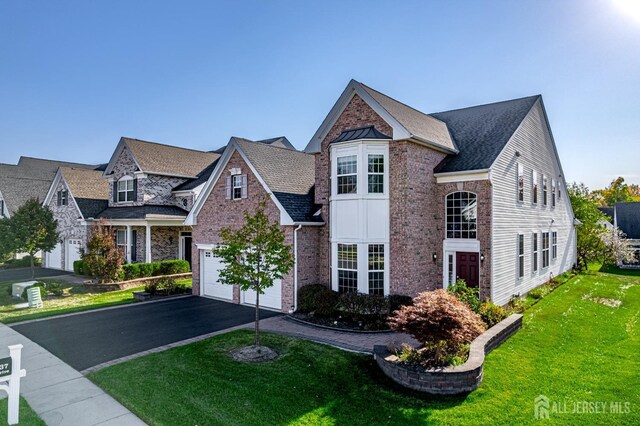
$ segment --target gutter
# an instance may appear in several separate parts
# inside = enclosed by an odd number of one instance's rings
[[[298,261],[297,238],[297,232],[302,228],[302,224],[299,224],[294,230],[294,297],[293,312],[289,312],[292,313],[297,310],[297,302],[298,280]]]

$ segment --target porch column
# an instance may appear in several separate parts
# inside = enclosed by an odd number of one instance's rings
[[[126,227],[126,251],[125,249],[126,257],[126,262],[131,264],[132,260],[132,255],[131,248],[133,236],[132,235],[132,228],[129,224]]]
[[[150,264],[151,260],[151,227],[148,223],[146,226],[146,232],[145,253],[145,262]]]

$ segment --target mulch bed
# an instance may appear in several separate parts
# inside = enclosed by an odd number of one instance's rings
[[[320,317],[303,313],[295,313],[289,316],[293,319],[308,323],[322,327],[344,331],[367,332],[387,332],[391,331],[386,323],[374,322],[356,322],[350,319],[339,317],[332,318]]]

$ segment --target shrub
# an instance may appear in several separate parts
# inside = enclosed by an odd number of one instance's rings
[[[153,267],[152,275],[170,275],[191,272],[190,266],[188,261],[184,260],[164,260],[166,261],[156,262]]]
[[[26,301],[28,300],[28,294],[27,290],[33,287],[39,288],[41,297],[43,300],[47,295],[47,291],[45,287],[45,283],[41,282],[38,282],[28,287],[23,290],[21,297]]]
[[[123,275],[122,270],[122,266],[124,263],[124,251],[118,248],[114,239],[114,233],[111,227],[106,225],[102,221],[92,227],[87,243],[87,249],[81,249],[81,256],[86,265],[91,276],[95,277],[101,282],[107,282],[120,280]]]
[[[302,286],[298,291],[298,309],[300,312],[313,313],[318,316],[325,317],[329,317],[335,312],[339,297],[338,293],[321,284]]]
[[[403,306],[409,306],[413,304],[413,298],[409,296],[397,294],[398,295],[389,295],[388,297],[389,313],[391,314],[399,309]]]
[[[82,260],[76,260],[78,261],[74,261],[73,266],[74,273],[78,275],[89,275],[89,271],[86,263]]]
[[[546,295],[550,293],[551,289],[548,285],[543,285],[541,286],[533,289],[528,292],[527,295],[537,300],[542,298],[546,296]]]
[[[340,295],[337,307],[345,316],[354,321],[374,321],[386,317],[389,311],[389,306],[388,301],[385,297],[378,295],[372,295],[360,293],[344,293]]]
[[[52,295],[57,296],[59,297],[63,295],[63,289],[60,283],[54,282],[50,282],[45,284],[45,288],[48,295]]]
[[[422,292],[415,298],[413,306],[404,306],[390,318],[389,323],[393,330],[411,334],[415,339],[423,343],[440,345],[441,340],[445,342],[450,354],[455,353],[461,345],[469,344],[487,328],[481,318],[449,291],[443,290]]]
[[[464,280],[460,279],[456,281],[456,283],[449,288],[449,291],[455,295],[460,300],[468,306],[473,312],[478,313],[480,306],[481,302],[479,298],[479,288],[469,287],[466,284]]]
[[[478,312],[482,319],[489,328],[493,326],[503,320],[508,316],[508,312],[506,310],[490,301],[486,301],[481,304]]]
[[[159,284],[157,280],[154,280],[146,284],[144,289],[145,291],[146,292],[152,295],[154,295],[157,293]]]

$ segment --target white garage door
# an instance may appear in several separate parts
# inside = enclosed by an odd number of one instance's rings
[[[212,252],[208,250],[201,250],[201,259],[203,259],[203,295],[229,300],[233,300],[233,286],[219,283],[218,281],[219,271],[223,266],[219,258],[214,256]]]
[[[78,239],[67,239],[66,254],[66,264],[67,262],[66,269],[69,271],[73,271],[73,266],[74,262],[81,259],[80,253],[80,249],[82,245],[82,241]]]
[[[58,269],[63,269],[62,262],[62,243],[58,243],[51,252],[47,253],[47,262],[46,266],[49,268]]]
[[[265,293],[260,295],[259,302],[260,307],[266,307],[274,309],[281,310],[282,306],[281,287],[281,280],[276,280],[273,286],[265,290]],[[249,291],[243,292],[243,303],[254,305],[256,300],[256,295],[255,291],[251,290]]]

